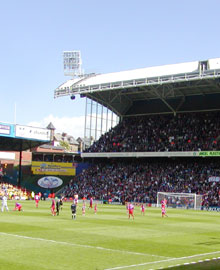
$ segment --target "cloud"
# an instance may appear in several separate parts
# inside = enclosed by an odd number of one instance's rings
[[[28,123],[27,125],[30,126],[37,127],[46,128],[51,121],[55,128],[56,128],[55,133],[67,133],[67,134],[72,136],[76,139],[79,137],[84,137],[85,116],[69,117],[61,117],[53,116],[51,113],[50,115],[39,121],[33,121]],[[114,115],[113,123],[110,116],[108,119],[108,123],[106,126],[106,122],[107,114],[103,113],[102,117],[101,119],[101,115],[97,115],[97,122],[96,120],[96,116],[94,113],[92,116],[92,121],[91,123],[90,115],[87,115],[86,128],[86,137],[90,137],[90,135],[94,137],[95,139],[95,125],[97,129],[96,138],[96,139],[111,128],[112,125],[113,127],[116,123],[116,116]],[[91,131],[91,135],[89,130],[89,128],[90,130],[90,124],[92,124]]]
[[[37,127],[46,128],[51,121],[52,123],[56,129],[55,132],[58,133],[62,133],[64,132],[68,134],[68,135],[72,135],[76,140],[79,137],[84,137],[84,128],[85,118],[84,116],[72,117],[59,117],[53,116],[52,114],[39,121],[33,121],[28,123],[27,125],[30,126]]]

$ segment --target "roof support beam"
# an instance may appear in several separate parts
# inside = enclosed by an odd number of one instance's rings
[[[154,91],[157,95],[159,99],[160,98],[164,103],[174,114],[175,116],[176,114],[176,112],[170,104],[160,95],[156,89],[154,89]]]
[[[181,99],[180,103],[179,104],[176,109],[177,112],[181,107],[185,101],[185,97],[184,95]]]

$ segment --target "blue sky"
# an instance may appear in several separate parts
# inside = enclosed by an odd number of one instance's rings
[[[186,0],[182,1],[174,0],[116,0],[107,1],[95,0],[76,1],[72,0],[18,0],[10,0],[0,2],[0,32],[1,36],[0,49],[0,76],[1,80],[0,89],[1,98],[0,115],[0,122],[6,122],[13,123],[15,119],[15,103],[16,105],[16,123],[24,125],[32,125],[44,127],[52,120],[58,131],[67,132],[75,137],[83,136],[84,112],[85,112],[84,99],[77,98],[72,102],[69,97],[53,99],[54,89],[69,78],[63,75],[62,53],[66,50],[80,50],[82,55],[83,67],[86,73],[94,72],[99,73],[105,73],[160,65],[202,60],[220,57],[219,13],[220,7],[220,0]]]

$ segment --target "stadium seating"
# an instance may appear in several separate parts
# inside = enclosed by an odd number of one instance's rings
[[[151,203],[156,203],[157,192],[179,192],[203,194],[203,206],[220,206],[219,193],[220,169],[220,161],[216,158],[158,158],[145,158],[131,159],[133,158],[104,159],[74,178],[65,189],[65,196],[72,197],[76,192],[81,197],[87,197],[92,196],[97,199],[118,201],[120,202],[129,201]],[[175,116],[171,114],[129,117],[125,118],[115,127],[105,134],[86,151],[88,152],[153,152],[176,151],[195,151],[220,150],[220,111],[208,112],[179,113]]]
[[[96,164],[71,180],[67,187],[63,190],[66,197],[73,197],[74,194],[79,194],[80,198],[93,196],[94,198],[102,200],[111,200],[120,202],[129,201],[151,203],[156,203],[157,192],[179,192],[203,194],[204,199],[203,204],[206,206],[220,206],[219,195],[219,178],[220,168],[218,159],[208,158],[192,158],[189,163],[189,159],[183,158],[170,159],[168,158],[153,158],[149,159],[133,159],[125,160],[113,159]]]
[[[157,115],[130,117],[124,118],[118,125],[105,134],[87,150],[84,152],[152,152],[175,151],[191,151],[220,150],[220,111],[215,112],[185,113],[175,115]]]
[[[14,199],[18,200],[22,199],[23,200],[27,200],[30,196],[30,191],[28,191],[25,189],[20,188],[17,186],[13,185],[9,183],[2,183],[4,182],[0,183],[0,199],[3,195],[7,194],[9,200],[10,199]]]

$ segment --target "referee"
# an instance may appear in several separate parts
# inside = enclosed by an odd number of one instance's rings
[[[71,205],[72,219],[76,219],[76,204],[73,202]]]

